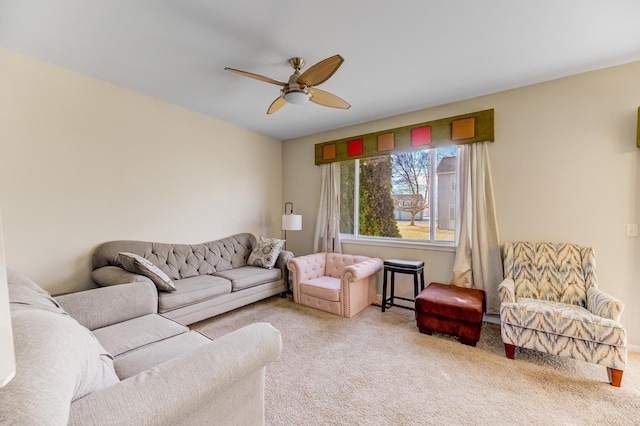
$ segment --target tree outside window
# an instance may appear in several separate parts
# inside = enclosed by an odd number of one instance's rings
[[[426,150],[395,154],[390,156],[392,163],[392,175],[393,193],[395,197],[397,209],[410,215],[410,222],[409,226],[415,226],[415,216],[423,212],[428,208],[430,176],[430,152]]]

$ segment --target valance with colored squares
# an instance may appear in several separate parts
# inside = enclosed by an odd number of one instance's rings
[[[397,152],[417,150],[433,147],[433,148],[479,142],[494,141],[494,109],[482,111],[396,128],[343,139],[315,144],[315,164],[317,165],[341,161],[385,155]]]

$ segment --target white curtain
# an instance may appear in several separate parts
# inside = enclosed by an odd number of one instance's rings
[[[459,175],[458,186],[459,202],[457,226],[457,248],[452,281],[455,285],[485,290],[486,308],[488,313],[499,313],[500,301],[497,288],[503,277],[503,273],[495,208],[494,201],[487,142],[461,145],[458,157]]]
[[[321,171],[321,188],[318,213],[314,236],[313,248],[317,252],[330,252],[341,253],[340,230],[340,162],[320,165]]]

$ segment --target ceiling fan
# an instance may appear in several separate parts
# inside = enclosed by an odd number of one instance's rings
[[[304,66],[305,62],[303,58],[296,57],[289,59],[289,63],[294,69],[294,73],[291,75],[286,83],[271,78],[241,70],[225,67],[226,70],[251,78],[281,86],[281,93],[279,97],[275,99],[268,109],[267,114],[272,114],[278,110],[287,103],[295,104],[296,105],[305,103],[309,100],[317,104],[335,108],[348,109],[351,105],[337,96],[325,91],[318,89],[315,87],[329,79],[337,70],[345,60],[339,55],[334,55],[317,63],[309,68],[301,74],[301,70]]]

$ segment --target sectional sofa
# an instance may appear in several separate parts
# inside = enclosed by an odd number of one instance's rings
[[[145,282],[134,282],[53,297],[30,280],[10,270],[8,275],[10,304],[17,366],[15,378],[0,390],[0,425],[175,425],[180,424],[259,425],[264,423],[264,380],[266,365],[278,358],[282,345],[280,333],[267,323],[254,324],[212,341],[206,337],[158,314],[158,293],[155,285]]]
[[[260,238],[259,242],[251,233],[241,233],[222,239],[200,244],[173,244],[138,241],[109,241],[96,247],[92,256],[92,278],[99,286],[109,286],[132,282],[145,282],[156,285],[158,289],[158,313],[185,326],[286,291],[287,263],[293,254],[280,248],[283,240]],[[129,264],[132,255],[158,269],[153,273]],[[271,260],[269,253],[276,254]],[[163,275],[163,280],[159,279],[157,275]]]

